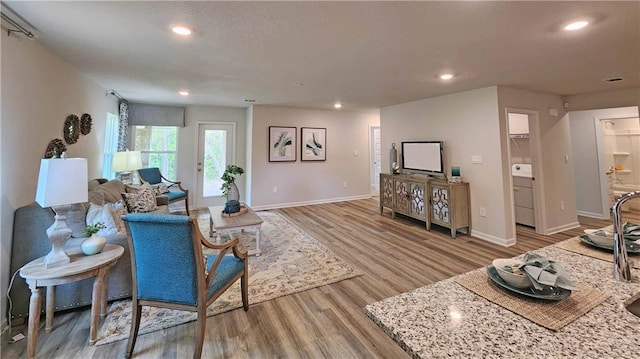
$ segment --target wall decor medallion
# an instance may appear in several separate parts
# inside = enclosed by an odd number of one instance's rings
[[[66,144],[74,144],[78,141],[80,134],[80,121],[77,115],[70,114],[66,119],[64,124],[63,133]]]
[[[92,126],[92,118],[90,114],[85,113],[81,116],[80,121],[80,133],[83,135],[87,135],[90,133]]]
[[[61,139],[57,138],[50,141],[46,149],[44,156],[44,158],[61,158],[62,154],[63,153],[67,151],[66,145],[65,144]]]
[[[301,130],[301,161],[326,161],[326,128],[307,128],[303,127]]]
[[[269,162],[296,162],[296,127],[289,127],[269,126]]]

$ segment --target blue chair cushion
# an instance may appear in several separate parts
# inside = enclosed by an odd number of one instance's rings
[[[163,194],[164,196],[165,194],[168,198],[170,202],[171,201],[175,199],[185,198],[186,196],[186,192],[183,192],[171,191]]]
[[[209,299],[219,291],[236,276],[244,270],[244,263],[237,258],[230,256],[225,256],[221,261],[211,282],[207,292],[207,299]],[[217,255],[205,254],[207,258],[207,271],[209,271],[217,258]]]

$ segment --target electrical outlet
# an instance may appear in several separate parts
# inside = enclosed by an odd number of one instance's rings
[[[565,208],[564,201],[560,201],[560,208],[561,210],[565,210]]]
[[[486,215],[486,208],[484,207],[480,207],[479,210],[479,215],[483,217],[487,216]]]
[[[273,194],[276,194],[278,191],[278,187],[277,186],[273,186]]]
[[[343,181],[343,187],[346,188],[347,186],[347,181]]]

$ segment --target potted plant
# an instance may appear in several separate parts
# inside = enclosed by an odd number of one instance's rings
[[[227,197],[227,201],[236,200],[234,201],[239,201],[239,191],[235,183],[236,177],[242,175],[244,172],[243,168],[236,165],[227,165],[226,169],[221,178],[223,181],[221,188],[223,195]]]
[[[106,237],[97,235],[99,231],[107,227],[101,222],[97,222],[92,225],[88,225],[83,233],[84,234],[90,235],[90,237],[84,240],[81,244],[81,248],[82,252],[86,255],[91,255],[96,254],[102,251],[106,244]]]

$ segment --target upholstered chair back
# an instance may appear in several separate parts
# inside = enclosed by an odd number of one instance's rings
[[[149,300],[178,303],[193,306],[197,304],[198,298],[197,277],[204,277],[204,273],[198,273],[196,260],[203,261],[202,248],[198,245],[194,245],[194,237],[188,216],[164,214],[132,213],[125,216],[125,220],[129,227],[132,254],[133,282],[139,300]]]
[[[138,169],[138,172],[144,181],[149,183],[153,185],[161,183],[162,180],[161,175],[159,168],[155,167],[151,168],[146,168]]]

